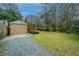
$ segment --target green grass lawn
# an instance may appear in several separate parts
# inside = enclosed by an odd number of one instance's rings
[[[79,36],[74,34],[70,34],[57,32],[51,32],[39,31],[39,34],[36,34],[32,36],[32,40],[36,42],[41,46],[45,48],[51,53],[55,55],[69,55],[67,56],[72,55],[79,55]]]

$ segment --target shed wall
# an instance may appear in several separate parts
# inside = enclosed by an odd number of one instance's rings
[[[14,24],[10,24],[10,35],[19,35],[26,34],[28,32],[28,28],[26,24],[18,24],[12,23]]]

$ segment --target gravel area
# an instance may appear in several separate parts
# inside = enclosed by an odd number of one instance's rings
[[[51,54],[45,49],[37,44],[36,42],[32,41],[30,37],[24,36],[12,36],[5,38],[2,40],[1,39],[1,43],[3,47],[3,48],[0,49],[0,55],[5,56],[51,56]]]

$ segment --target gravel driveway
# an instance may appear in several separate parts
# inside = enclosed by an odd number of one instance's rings
[[[3,47],[4,48],[0,49],[0,55],[7,56],[51,56],[51,55],[47,50],[42,47],[41,47],[36,43],[32,41],[30,37],[24,36],[12,36],[8,37],[4,39],[1,41]]]

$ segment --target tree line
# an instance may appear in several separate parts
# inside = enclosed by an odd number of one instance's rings
[[[55,4],[57,3],[51,4],[52,3],[48,4],[49,3],[45,4],[39,4],[41,5],[40,8],[41,6],[41,11],[38,16],[36,15],[37,16],[32,17],[31,16],[28,20],[31,18],[31,20],[35,17],[36,17],[34,20],[29,23],[34,23],[36,25],[36,29],[47,31],[57,31],[71,33],[71,32],[75,32],[79,33],[79,4],[71,3],[65,3],[61,4],[63,3],[59,3]],[[27,16],[26,18],[28,18]]]

